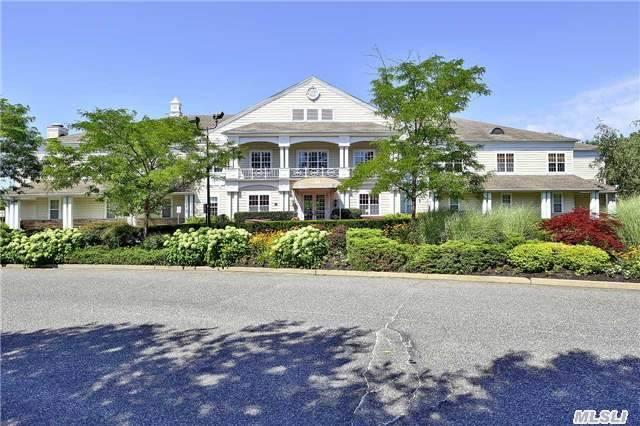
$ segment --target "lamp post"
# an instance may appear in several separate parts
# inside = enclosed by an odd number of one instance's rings
[[[209,158],[209,132],[217,128],[219,121],[224,117],[224,111],[213,115],[212,116],[214,124],[213,127],[208,126],[204,128],[200,128],[200,117],[196,116],[194,120],[196,126],[198,130],[206,132],[206,136],[205,140],[206,146],[206,171],[207,175],[206,184],[206,195],[207,199],[205,205],[205,222],[207,227],[211,226],[210,225],[210,178],[211,170]]]

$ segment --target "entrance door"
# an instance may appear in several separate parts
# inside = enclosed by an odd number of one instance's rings
[[[304,220],[321,220],[325,219],[326,204],[325,195],[323,194],[303,194],[303,200]]]

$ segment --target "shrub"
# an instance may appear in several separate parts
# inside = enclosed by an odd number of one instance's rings
[[[103,245],[103,239],[102,235],[105,230],[115,225],[127,223],[121,221],[117,222],[107,221],[98,221],[96,222],[92,222],[79,226],[78,228],[82,233],[84,237],[86,245]]]
[[[617,203],[616,214],[616,218],[620,221],[622,226],[619,227],[617,231],[619,236],[627,247],[640,246],[640,196],[630,198],[622,199]]]
[[[249,240],[250,234],[245,230],[229,226],[224,229],[200,228],[196,230],[192,229],[186,232],[178,230],[163,244],[168,250],[167,259],[169,263],[185,266],[197,266],[207,264],[218,267],[225,267],[234,263],[249,250]]]
[[[150,250],[138,247],[113,248],[109,248],[102,246],[95,246],[75,250],[65,255],[65,263],[78,264],[102,264],[125,265],[164,265],[168,264],[167,258],[168,254],[168,249],[160,249]]]
[[[20,259],[25,265],[30,266],[63,263],[65,255],[73,250],[82,247],[84,241],[82,233],[76,229],[47,229],[47,230],[36,233],[28,237],[22,234],[12,239],[8,246],[9,251],[16,259]]]
[[[566,244],[550,242],[530,242],[518,246],[509,251],[508,256],[509,262],[518,269],[524,272],[541,272],[551,270],[555,264],[554,260],[560,251],[567,247]]]
[[[205,217],[199,216],[190,216],[185,220],[184,224],[191,225],[204,225],[205,223]]]
[[[630,279],[640,279],[640,246],[636,246],[625,253],[621,255],[621,258],[614,272],[618,272],[622,273],[625,278]]]
[[[484,214],[478,211],[468,211],[451,215],[445,219],[445,232],[448,240],[481,241],[499,243],[514,237],[518,237],[524,240],[536,239],[542,236],[539,227],[540,220],[538,212],[531,208],[521,207],[493,209],[490,213]]]
[[[283,231],[267,231],[269,232],[264,232],[253,234],[249,240],[251,259],[256,265],[265,266],[272,264],[271,248],[279,238],[283,236],[285,232]]]
[[[344,208],[340,209],[336,208],[331,211],[330,219],[361,219],[361,213],[360,209],[355,209]]]
[[[23,263],[23,257],[21,249],[23,239],[28,239],[26,235],[21,231],[9,229],[4,223],[0,228],[0,264],[15,263]]]
[[[453,214],[449,211],[433,211],[435,212],[422,213],[418,214],[415,222],[411,225],[414,227],[418,242],[430,244],[438,244],[446,240],[445,224],[448,217]]]
[[[399,224],[389,225],[383,229],[383,233],[385,237],[389,238],[405,243],[417,244],[421,242],[421,239],[419,235],[416,231],[416,227],[415,224],[409,223],[397,223]]]
[[[339,226],[343,226],[348,229],[353,228],[371,228],[382,229],[387,226],[400,223],[406,223],[410,221],[406,219],[351,219],[349,220],[325,220],[289,221],[248,221],[238,225],[252,233],[266,231],[298,229],[302,227],[311,225],[322,230],[329,230]]]
[[[150,234],[142,241],[141,246],[144,249],[150,250],[157,249],[162,249],[164,246],[164,242],[168,240],[170,236],[163,234]]]
[[[461,274],[485,271],[490,268],[505,265],[508,251],[506,246],[502,244],[494,244],[482,242],[449,241],[440,245],[420,245],[416,246],[411,258],[407,264],[406,270],[412,272]]]
[[[603,272],[609,264],[609,255],[603,250],[597,247],[582,245],[570,246],[558,251],[557,256],[554,260],[554,264],[576,272],[577,275],[584,275]]]
[[[622,249],[624,245],[617,239],[617,230],[620,226],[619,222],[609,217],[605,214],[595,217],[591,215],[588,209],[579,208],[567,213],[556,216],[543,222],[542,226],[544,230],[550,233],[553,240],[555,241],[573,245],[578,244],[589,244],[603,249],[609,252]]]
[[[207,231],[208,243],[205,259],[208,265],[211,266],[224,268],[232,265],[249,252],[249,241],[250,235],[246,230],[229,226],[224,229],[211,229]]]
[[[292,220],[298,217],[296,211],[267,211],[265,212],[239,212],[235,213],[234,218],[235,222],[239,224],[244,222],[249,219],[270,220],[278,221],[287,220]]]
[[[104,229],[101,235],[102,241],[103,244],[111,248],[115,248],[132,246],[141,242],[141,229],[125,223],[117,223]]]
[[[329,246],[330,252],[345,252],[346,248],[346,234],[347,230],[344,225],[339,225],[334,228],[328,232],[327,238]]]
[[[401,270],[407,261],[409,254],[409,246],[394,240],[383,237],[382,230],[372,229],[351,229],[347,231],[347,257],[350,264],[354,269],[362,270],[383,271],[396,271]]]
[[[318,229],[311,226],[307,226],[300,229],[288,231],[276,241],[272,251],[274,264],[280,267],[290,267],[315,268],[319,267],[328,254],[327,232]]]

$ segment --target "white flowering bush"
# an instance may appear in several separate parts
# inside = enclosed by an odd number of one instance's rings
[[[223,229],[200,228],[196,230],[192,228],[185,232],[178,230],[163,244],[168,250],[168,261],[173,264],[185,266],[197,266],[206,264],[217,267],[224,267],[232,265],[241,257],[248,253],[250,235],[246,230],[228,226]]]
[[[310,268],[316,268],[320,266],[328,254],[328,249],[327,232],[317,229],[312,226],[308,226],[303,228],[289,231],[277,240],[272,249],[273,261],[275,265],[281,267]]]
[[[7,252],[13,257],[12,261],[21,261],[28,266],[63,263],[65,256],[74,250],[84,245],[84,239],[82,233],[76,229],[49,229],[36,233],[28,237],[23,233],[16,232],[11,234],[11,239],[7,246]]]
[[[23,232],[9,229],[5,226],[0,226],[0,264],[17,263],[23,263],[22,251],[23,239],[29,240]]]

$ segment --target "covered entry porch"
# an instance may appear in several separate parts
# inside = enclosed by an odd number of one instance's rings
[[[340,197],[337,190],[339,184],[338,180],[326,177],[311,177],[298,180],[292,184],[292,192],[294,197],[296,208],[296,212],[300,220],[328,220],[331,216],[331,212],[335,205],[340,205]]]

